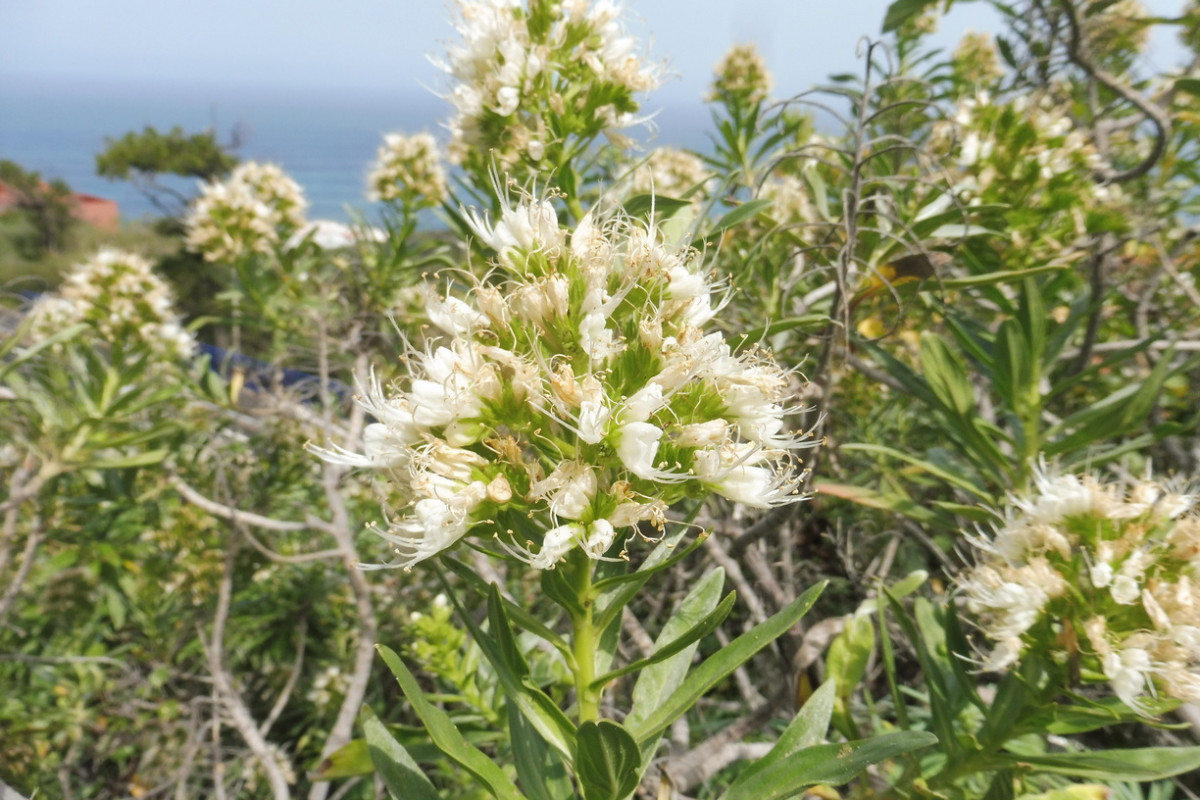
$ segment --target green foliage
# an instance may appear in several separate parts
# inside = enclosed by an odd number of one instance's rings
[[[217,140],[213,130],[190,134],[177,125],[165,134],[148,125],[142,132],[131,131],[118,138],[106,137],[104,150],[95,156],[96,173],[111,180],[129,180],[163,213],[169,216],[181,214],[187,199],[176,190],[159,182],[160,177],[168,175],[211,182],[226,175],[238,164],[238,158]]]
[[[57,178],[47,182],[36,172],[24,170],[21,166],[10,160],[0,160],[0,183],[5,184],[15,195],[17,212],[30,224],[30,232],[15,239],[18,250],[26,259],[37,259],[47,254],[61,251],[67,244],[69,232],[75,221],[71,213],[72,190],[63,180]]]
[[[1200,767],[1194,736],[1163,723],[1179,698],[1149,698],[1136,710],[1112,695],[1113,679],[1077,627],[1057,619],[1037,630],[1054,644],[987,672],[981,619],[965,598],[960,553],[1037,481],[1040,458],[1064,470],[1195,475],[1199,250],[1196,231],[1200,94],[1192,77],[1142,75],[1136,49],[1145,30],[1177,21],[1136,18],[1124,3],[997,4],[1006,29],[951,57],[926,46],[931,11],[954,4],[897,0],[859,70],[797,100],[778,104],[752,47],[723,59],[711,95],[713,151],[668,176],[655,156],[634,153],[608,123],[640,102],[628,83],[595,77],[596,33],[579,21],[555,29],[558,4],[534,2],[514,12],[531,39],[574,55],[522,83],[515,112],[484,103],[459,183],[438,209],[448,228],[428,228],[433,199],[401,192],[373,218],[359,217],[350,246],[324,249],[297,217],[224,261],[177,252],[158,265],[176,285],[192,330],[261,361],[208,372],[155,360],[128,336],[101,338],[89,322],[35,337],[29,324],[0,340],[0,679],[0,779],[51,796],[286,796],[403,797],[615,800],[657,791],[724,799],[828,796],[966,799],[1164,797]],[[560,457],[611,461],[621,440],[579,441],[534,424],[512,387],[529,365],[516,358],[494,369],[508,403],[474,456],[510,459],[512,481],[483,490],[513,501],[488,530],[411,571],[361,572],[356,565],[390,556],[370,526],[420,478],[451,496],[460,476],[422,433],[405,440],[403,383],[411,365],[478,321],[444,298],[498,285],[508,237],[540,243],[533,220],[497,217],[526,180],[570,233],[529,255],[548,282],[587,240],[575,227],[599,197],[633,227],[704,254],[704,279],[730,290],[712,305],[731,359],[775,358],[786,371],[791,433],[825,443],[810,461],[817,495],[801,507],[746,508],[681,475],[671,500],[594,559],[580,549],[538,573],[527,563],[548,532],[528,513]],[[163,175],[220,179],[237,163],[213,137],[177,129],[110,138],[97,171],[156,191]],[[481,346],[507,348],[528,339],[547,366],[545,413],[576,426],[584,413],[563,368],[592,361],[553,348],[579,332],[551,307],[544,327],[511,325]],[[634,321],[614,334],[613,391],[596,406],[622,415],[640,372],[660,368],[637,344],[656,335]],[[1149,637],[1166,637],[1163,620],[1110,594],[1088,607]],[[727,426],[747,424],[736,395],[717,401],[667,389],[674,417],[701,403]],[[406,448],[448,474],[395,462],[372,485],[349,471]],[[687,463],[696,447],[665,435],[652,468]],[[10,180],[60,200],[63,192],[7,163]],[[551,441],[535,456],[506,444],[520,433]],[[38,231],[31,217],[4,221],[5,241]],[[1067,548],[1079,587],[1097,564]],[[349,411],[353,383],[378,402]],[[308,440],[335,457],[321,465],[300,448]],[[600,496],[587,512],[598,518],[622,498]],[[722,762],[729,742],[758,757]],[[462,363],[430,383],[458,386]],[[492,212],[484,226],[463,210],[469,204]],[[619,488],[644,501],[648,479]],[[25,268],[0,242],[4,269]],[[690,331],[666,347],[698,346]],[[588,287],[566,286],[576,306]]]

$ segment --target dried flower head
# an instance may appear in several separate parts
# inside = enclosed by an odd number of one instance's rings
[[[662,528],[669,505],[714,493],[751,507],[766,508],[803,500],[796,450],[810,443],[785,429],[791,378],[760,348],[735,354],[720,333],[704,330],[722,303],[698,255],[684,244],[665,242],[657,226],[592,210],[572,232],[561,227],[551,202],[527,196],[492,221],[473,212],[468,217],[479,240],[496,252],[493,279],[479,284],[466,298],[434,296],[429,319],[446,334],[446,343],[409,355],[410,377],[388,387],[372,374],[357,401],[377,420],[364,431],[362,453],[335,447],[310,449],[330,462],[380,471],[399,510],[382,533],[393,544],[397,566],[409,567],[450,547],[467,534],[496,538],[507,551],[538,569],[550,569],[576,548],[593,558],[608,557],[639,529]]]
[[[1191,588],[1200,576],[1200,515],[1193,510],[1196,497],[1148,479],[1130,486],[1105,484],[1090,476],[1052,475],[1043,470],[1036,475],[1034,491],[1028,496],[1014,498],[1005,523],[991,538],[975,541],[981,552],[980,562],[959,581],[968,609],[978,617],[981,630],[997,644],[985,663],[997,670],[1037,652],[1052,658],[1080,657],[1086,666],[1109,682],[1115,694],[1130,708],[1144,712],[1144,695],[1159,693],[1184,701],[1200,701],[1200,613]],[[1065,642],[1077,642],[1078,653],[1061,652]]]

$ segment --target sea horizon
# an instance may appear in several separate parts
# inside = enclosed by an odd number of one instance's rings
[[[104,82],[45,77],[18,79],[0,76],[0,159],[9,159],[49,180],[61,178],[75,191],[116,201],[123,224],[160,213],[132,182],[110,180],[95,174],[95,156],[104,149],[106,140],[151,126],[164,133],[176,125],[191,133],[213,130],[222,144],[230,143],[236,131],[241,143],[233,151],[240,159],[277,163],[301,185],[309,202],[308,218],[349,222],[353,213],[370,213],[372,206],[365,198],[365,176],[385,133],[426,131],[445,141],[442,121],[450,115],[450,104],[426,90],[361,87],[298,89],[294,87],[240,86],[152,81]],[[709,113],[698,97],[693,104],[651,96],[644,109],[654,115],[652,130],[627,130],[648,146],[668,145],[708,151]],[[193,179],[169,178],[163,184],[187,196],[194,196],[198,184]]]

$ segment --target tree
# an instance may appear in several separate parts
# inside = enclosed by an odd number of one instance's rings
[[[70,227],[75,221],[71,214],[70,199],[73,191],[62,179],[55,179],[49,182],[44,181],[38,172],[27,171],[13,161],[0,160],[0,182],[7,184],[16,196],[16,208],[29,222],[34,231],[18,240],[18,244],[29,258],[36,258],[47,252],[59,251],[63,247]]]
[[[106,148],[96,156],[96,173],[112,180],[130,180],[166,217],[178,217],[190,199],[177,190],[160,182],[160,177],[166,175],[196,178],[207,181],[225,176],[238,162],[238,158],[227,150],[238,147],[240,136],[235,131],[228,146],[218,143],[212,130],[189,135],[178,125],[165,134],[148,125],[142,132],[129,132],[119,139],[106,137]]]

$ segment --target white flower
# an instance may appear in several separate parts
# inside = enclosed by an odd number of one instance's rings
[[[556,253],[565,244],[565,232],[560,228],[555,210],[551,203],[545,200],[521,203],[514,207],[507,205],[503,208],[500,219],[492,226],[485,215],[481,217],[473,210],[466,211],[468,225],[484,243],[497,252],[500,262],[508,264],[516,263],[513,251],[518,249],[526,253],[539,252]]]
[[[1103,660],[1104,673],[1111,683],[1115,694],[1131,709],[1139,710],[1144,707],[1141,699],[1151,678],[1154,667],[1149,654],[1144,649],[1131,647],[1108,653]]]
[[[487,327],[489,318],[460,299],[450,296],[443,298],[430,290],[426,296],[426,307],[430,322],[446,333],[452,336],[461,336],[475,329]]]
[[[654,464],[663,430],[647,422],[631,422],[621,426],[618,436],[617,451],[620,460],[629,471],[641,478],[652,480],[656,479],[660,471],[655,468]]]
[[[174,301],[169,285],[155,273],[150,261],[139,255],[111,248],[102,248],[91,258],[74,266],[65,276],[56,294],[43,295],[30,310],[33,340],[40,340],[51,336],[68,325],[86,323],[101,341],[131,349],[141,347],[160,359],[182,359],[190,357],[196,350],[195,338],[184,329],[174,307]]]
[[[577,524],[567,524],[550,529],[544,536],[542,546],[538,553],[532,556],[530,564],[534,569],[545,570],[551,569],[565,557],[575,545],[582,533],[582,528]]]
[[[442,499],[426,498],[416,502],[413,507],[413,516],[390,522],[389,528],[380,534],[395,546],[393,551],[397,558],[393,565],[408,569],[413,565],[448,548],[458,541],[467,531],[467,509],[453,507]]]
[[[717,448],[698,451],[695,456],[695,472],[698,477],[713,485],[716,492],[729,499],[754,508],[769,508],[794,502],[799,498],[796,480],[791,474],[766,466],[755,466],[765,461],[765,453],[754,445],[748,443],[741,445],[726,444]]]
[[[1136,580],[1131,576],[1124,574],[1119,574],[1112,582],[1110,590],[1113,599],[1118,603],[1124,605],[1129,605],[1134,603],[1141,597],[1141,590]]]
[[[367,179],[367,198],[372,201],[390,201],[399,199],[415,205],[434,205],[443,201],[447,195],[447,184],[445,171],[441,164],[437,143],[431,135],[424,133],[408,136],[397,133],[385,134],[383,145],[378,149],[376,160]]]
[[[598,487],[597,477],[593,468],[577,461],[563,461],[558,464],[553,472],[543,480],[534,482],[530,489],[530,499],[547,498],[550,512],[556,517],[570,519],[579,519],[591,505]]]
[[[590,529],[589,534],[583,549],[592,559],[599,559],[612,546],[615,536],[614,525],[607,520],[601,519],[593,522]]]

